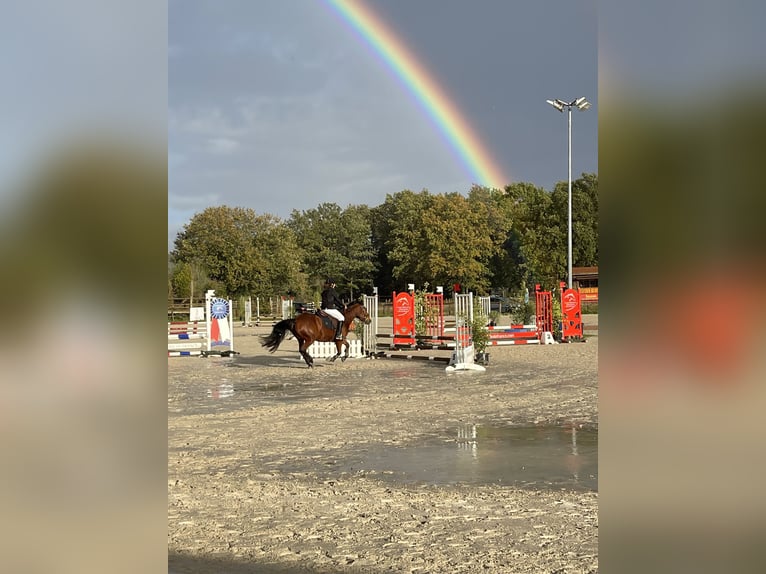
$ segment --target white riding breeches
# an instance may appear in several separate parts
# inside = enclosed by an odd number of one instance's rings
[[[341,311],[340,311],[336,309],[325,309],[324,311],[329,315],[336,319],[337,319],[341,322],[343,322],[345,318],[344,317]]]

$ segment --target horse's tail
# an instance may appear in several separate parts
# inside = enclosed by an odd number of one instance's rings
[[[271,334],[264,338],[262,338],[262,346],[267,348],[272,353],[276,351],[281,343],[284,339],[287,331],[294,331],[295,319],[287,319],[279,322],[274,326]]]

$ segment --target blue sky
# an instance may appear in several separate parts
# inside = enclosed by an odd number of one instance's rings
[[[241,206],[287,218],[293,209],[306,210],[323,203],[380,205],[388,195],[405,189],[466,193],[475,181],[434,124],[395,75],[322,0],[293,0],[285,2],[170,0],[168,16],[168,88],[169,244],[192,215],[211,205]],[[531,182],[548,189],[567,178],[567,118],[545,103],[545,99],[587,97],[594,106],[585,113],[573,112],[573,176],[597,170],[597,23],[595,1],[516,2],[489,0],[468,3],[454,0],[424,0],[369,3],[445,90],[511,180]]]

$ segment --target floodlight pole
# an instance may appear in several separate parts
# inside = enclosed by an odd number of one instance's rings
[[[567,260],[568,288],[571,289],[573,284],[572,269],[572,169],[572,156],[571,152],[572,146],[571,142],[572,124],[571,112],[574,105],[581,111],[587,110],[591,105],[583,96],[568,103],[559,99],[546,101],[560,112],[567,108],[568,115],[568,233]]]
[[[571,147],[572,119],[572,108],[570,104],[568,107],[568,253],[568,288],[572,290],[572,205],[572,162]]]

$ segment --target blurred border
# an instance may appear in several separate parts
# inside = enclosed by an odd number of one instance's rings
[[[765,355],[761,329],[765,313],[766,202],[761,175],[764,153],[766,52],[760,24],[766,16],[766,4],[754,2],[612,2],[599,4],[599,55],[601,235],[600,294],[600,450],[599,455],[600,567],[605,572],[764,572],[764,560],[760,549],[766,506],[762,492],[763,460]]]
[[[1,304],[5,328],[0,331],[0,455],[4,461],[0,481],[4,509],[0,542],[0,569],[7,572],[154,572],[167,570],[166,539],[166,365],[154,341],[165,306],[167,208],[166,110],[167,100],[167,4],[144,0],[130,2],[79,0],[64,3],[44,0],[7,6],[0,24],[0,70],[5,80],[1,98],[6,115],[0,135],[0,262],[3,272]]]

